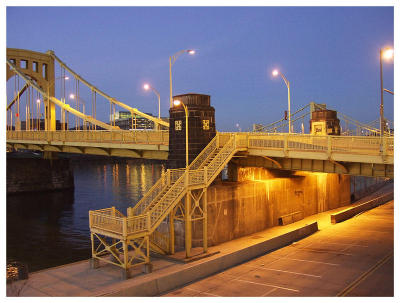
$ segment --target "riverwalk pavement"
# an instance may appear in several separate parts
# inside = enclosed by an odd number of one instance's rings
[[[7,286],[7,296],[39,297],[48,296],[62,297],[79,296],[155,296],[162,295],[187,284],[217,273],[298,241],[318,231],[323,230],[332,226],[330,215],[350,207],[347,206],[313,215],[291,224],[283,226],[276,226],[260,232],[211,247],[210,247],[206,256],[202,255],[202,248],[193,249],[194,257],[191,262],[184,262],[184,256],[182,252],[168,257],[152,257],[153,272],[144,274],[139,267],[131,269],[131,278],[127,280],[121,280],[121,272],[119,268],[113,265],[100,262],[100,267],[96,269],[90,269],[88,260],[81,261],[35,272],[29,274],[29,279],[15,282]],[[364,202],[393,190],[393,182],[358,201],[357,204]]]

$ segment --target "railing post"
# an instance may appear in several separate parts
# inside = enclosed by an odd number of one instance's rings
[[[288,135],[284,135],[283,141],[284,139],[284,154],[286,158],[288,155]]]
[[[208,204],[207,197],[207,188],[204,188],[203,191],[203,198],[202,196],[203,202],[203,252],[206,253],[208,249],[208,231],[207,226],[208,222],[207,213],[207,202]]]
[[[187,167],[184,174],[185,174],[185,187],[187,188],[189,185],[189,170],[187,170]]]
[[[220,136],[217,132],[216,137],[216,148],[219,148],[219,136]]]
[[[204,184],[206,185],[208,181],[208,170],[207,166],[205,167],[204,168]]]
[[[327,151],[329,160],[331,158],[332,146],[332,137],[328,135],[327,136]]]
[[[168,168],[167,173],[167,178],[166,176],[167,180],[167,186],[169,186],[171,184],[170,179],[170,171]]]
[[[125,217],[123,218],[122,219],[122,230],[123,238],[126,239],[127,235],[127,218]],[[115,243],[113,240],[113,244]]]
[[[384,137],[382,139],[382,156],[385,157],[386,157],[387,153],[388,143],[387,145],[388,138]],[[384,157],[383,160],[385,160]]]
[[[151,226],[151,216],[150,211],[147,212],[146,223],[148,232],[150,232]]]
[[[90,230],[93,224],[93,217],[92,212],[93,211],[89,210],[89,226]]]

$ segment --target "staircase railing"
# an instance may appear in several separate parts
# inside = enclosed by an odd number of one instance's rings
[[[215,174],[219,173],[222,170],[223,166],[228,158],[229,158],[234,151],[236,147],[235,144],[235,136],[229,134],[229,139],[223,147],[210,163],[208,165],[206,168],[207,172],[206,171],[207,177],[207,181],[206,183],[212,182],[215,177]]]
[[[137,215],[145,212],[149,207],[152,204],[160,198],[159,195],[171,184],[178,178],[183,174],[185,169],[178,169],[174,170],[168,169],[166,173],[162,175],[162,176],[150,189],[142,198],[132,209],[133,214]],[[192,162],[188,167],[189,170],[195,170],[201,166],[214,152],[218,147],[218,138],[219,134],[217,134],[201,152]]]
[[[205,161],[207,159],[211,156],[218,147],[218,138],[219,134],[217,134],[209,143],[198,155],[192,162],[187,169],[191,170],[195,170],[199,168]]]

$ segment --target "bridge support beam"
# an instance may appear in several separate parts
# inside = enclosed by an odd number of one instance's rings
[[[170,240],[169,247],[170,248],[169,252],[171,255],[175,253],[175,229],[174,225],[176,210],[177,212],[177,207],[176,207],[170,212],[169,217],[169,242]]]
[[[190,256],[192,245],[192,230],[191,209],[191,205],[190,192],[188,191],[185,197],[185,244],[186,258],[189,258]]]
[[[56,109],[55,104],[49,101],[46,101],[45,110],[45,129],[48,131],[55,131],[56,129]]]

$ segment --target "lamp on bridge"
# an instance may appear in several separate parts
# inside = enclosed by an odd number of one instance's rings
[[[173,105],[172,90],[172,66],[180,55],[184,53],[189,53],[187,54],[194,55],[195,53],[195,51],[191,49],[187,50],[182,50],[169,57],[169,64],[170,82],[170,106],[171,108],[174,104]]]
[[[36,115],[36,117],[37,130],[40,130],[40,106],[41,100],[39,99],[37,99]]]
[[[158,91],[156,89],[150,85],[146,83],[146,84],[143,85],[143,87],[145,90],[149,90],[150,89],[157,95],[158,99],[158,119],[160,119],[160,95]],[[158,127],[159,129],[159,125],[157,122]]]
[[[288,121],[289,133],[291,133],[291,120],[290,103],[290,83],[286,78],[279,70],[275,69],[274,71],[273,69],[272,75],[275,77],[279,75],[281,75],[281,76],[285,83],[287,87],[288,91]]]
[[[79,101],[82,101],[83,113],[84,116],[85,114],[85,101],[81,98],[79,96],[77,97],[76,95],[72,94],[70,94],[69,98],[72,100],[76,99],[77,105],[77,110],[80,111],[80,105]],[[83,129],[86,130],[86,122],[87,121],[83,120]],[[77,129],[78,125],[76,122],[76,127]]]
[[[390,60],[393,58],[394,54],[394,50],[391,48],[383,48],[385,49],[380,49],[380,56],[379,54],[380,60],[380,81],[381,93],[380,112],[380,134],[382,137],[384,130],[385,126],[384,115],[383,94],[384,90],[383,85],[383,76],[382,59]]]
[[[186,134],[185,139],[186,157],[186,168],[187,168],[189,164],[188,150],[188,112],[187,107],[184,103],[179,100],[174,100],[173,104],[174,106],[178,106],[182,105],[184,109],[185,113],[185,130]]]

